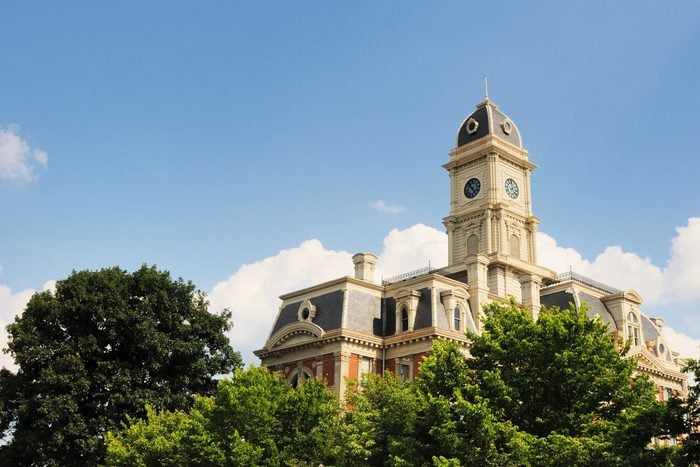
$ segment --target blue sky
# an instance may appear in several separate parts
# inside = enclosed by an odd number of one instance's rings
[[[300,276],[307,246],[319,254],[387,251],[392,229],[409,237],[417,223],[442,231],[441,218],[448,214],[448,175],[443,169],[460,123],[484,97],[483,75],[488,72],[490,97],[518,124],[531,160],[540,166],[533,175],[533,210],[541,220],[540,230],[561,248],[575,249],[573,263],[618,287],[631,283],[647,297],[647,313],[662,316],[670,327],[700,340],[700,270],[700,237],[692,220],[700,216],[698,125],[700,118],[699,58],[700,42],[700,1],[663,2],[396,2],[8,2],[2,5],[0,96],[0,136],[5,134],[5,171],[0,165],[0,306],[0,324],[33,291],[78,269],[155,264],[213,294],[215,286],[286,251],[298,253],[286,272]],[[263,345],[260,331],[246,330],[248,337],[233,345],[246,349]],[[244,299],[211,300],[234,308],[234,320],[248,309]],[[630,260],[627,275],[604,268],[606,258],[616,264]],[[278,287],[309,285],[319,278],[311,273]],[[273,318],[279,291],[269,287]],[[399,212],[377,209],[379,201]],[[647,271],[637,281],[634,271]]]

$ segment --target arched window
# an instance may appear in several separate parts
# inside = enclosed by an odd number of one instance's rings
[[[400,326],[401,331],[407,331],[409,327],[409,323],[408,312],[406,308],[407,307],[402,307],[401,312],[401,328]]]
[[[478,247],[479,239],[477,235],[473,234],[468,237],[467,242],[467,255],[473,255],[478,253]]]
[[[459,307],[455,307],[453,315],[454,315],[454,330],[456,331],[460,331],[461,329],[461,310]]]
[[[295,388],[302,384],[310,377],[306,372],[302,370],[298,370],[293,376],[290,381],[290,385]]]
[[[516,258],[520,258],[520,241],[518,237],[514,234],[510,237],[509,245],[510,255],[516,257]]]
[[[628,320],[628,324],[627,328],[628,332],[628,338],[631,342],[631,346],[636,346],[640,345],[640,337],[639,322],[637,317],[635,313],[629,312],[627,319]]]

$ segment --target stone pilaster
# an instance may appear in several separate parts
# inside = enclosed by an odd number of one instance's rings
[[[537,319],[541,308],[540,299],[540,287],[542,282],[542,278],[535,274],[523,274],[519,276],[519,281],[521,285],[521,289],[523,305],[530,308],[532,318],[536,320]]]

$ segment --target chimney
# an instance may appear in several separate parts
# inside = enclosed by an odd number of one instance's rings
[[[374,274],[377,258],[373,253],[358,253],[352,257],[355,268],[355,279],[364,281],[374,283]]]
[[[662,329],[664,326],[664,320],[661,318],[655,317],[657,318],[650,318],[651,321],[655,324],[658,329]]]

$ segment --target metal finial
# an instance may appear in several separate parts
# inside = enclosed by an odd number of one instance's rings
[[[484,75],[485,91],[485,99],[489,100],[488,99],[489,97],[488,94],[488,78],[487,74]]]

